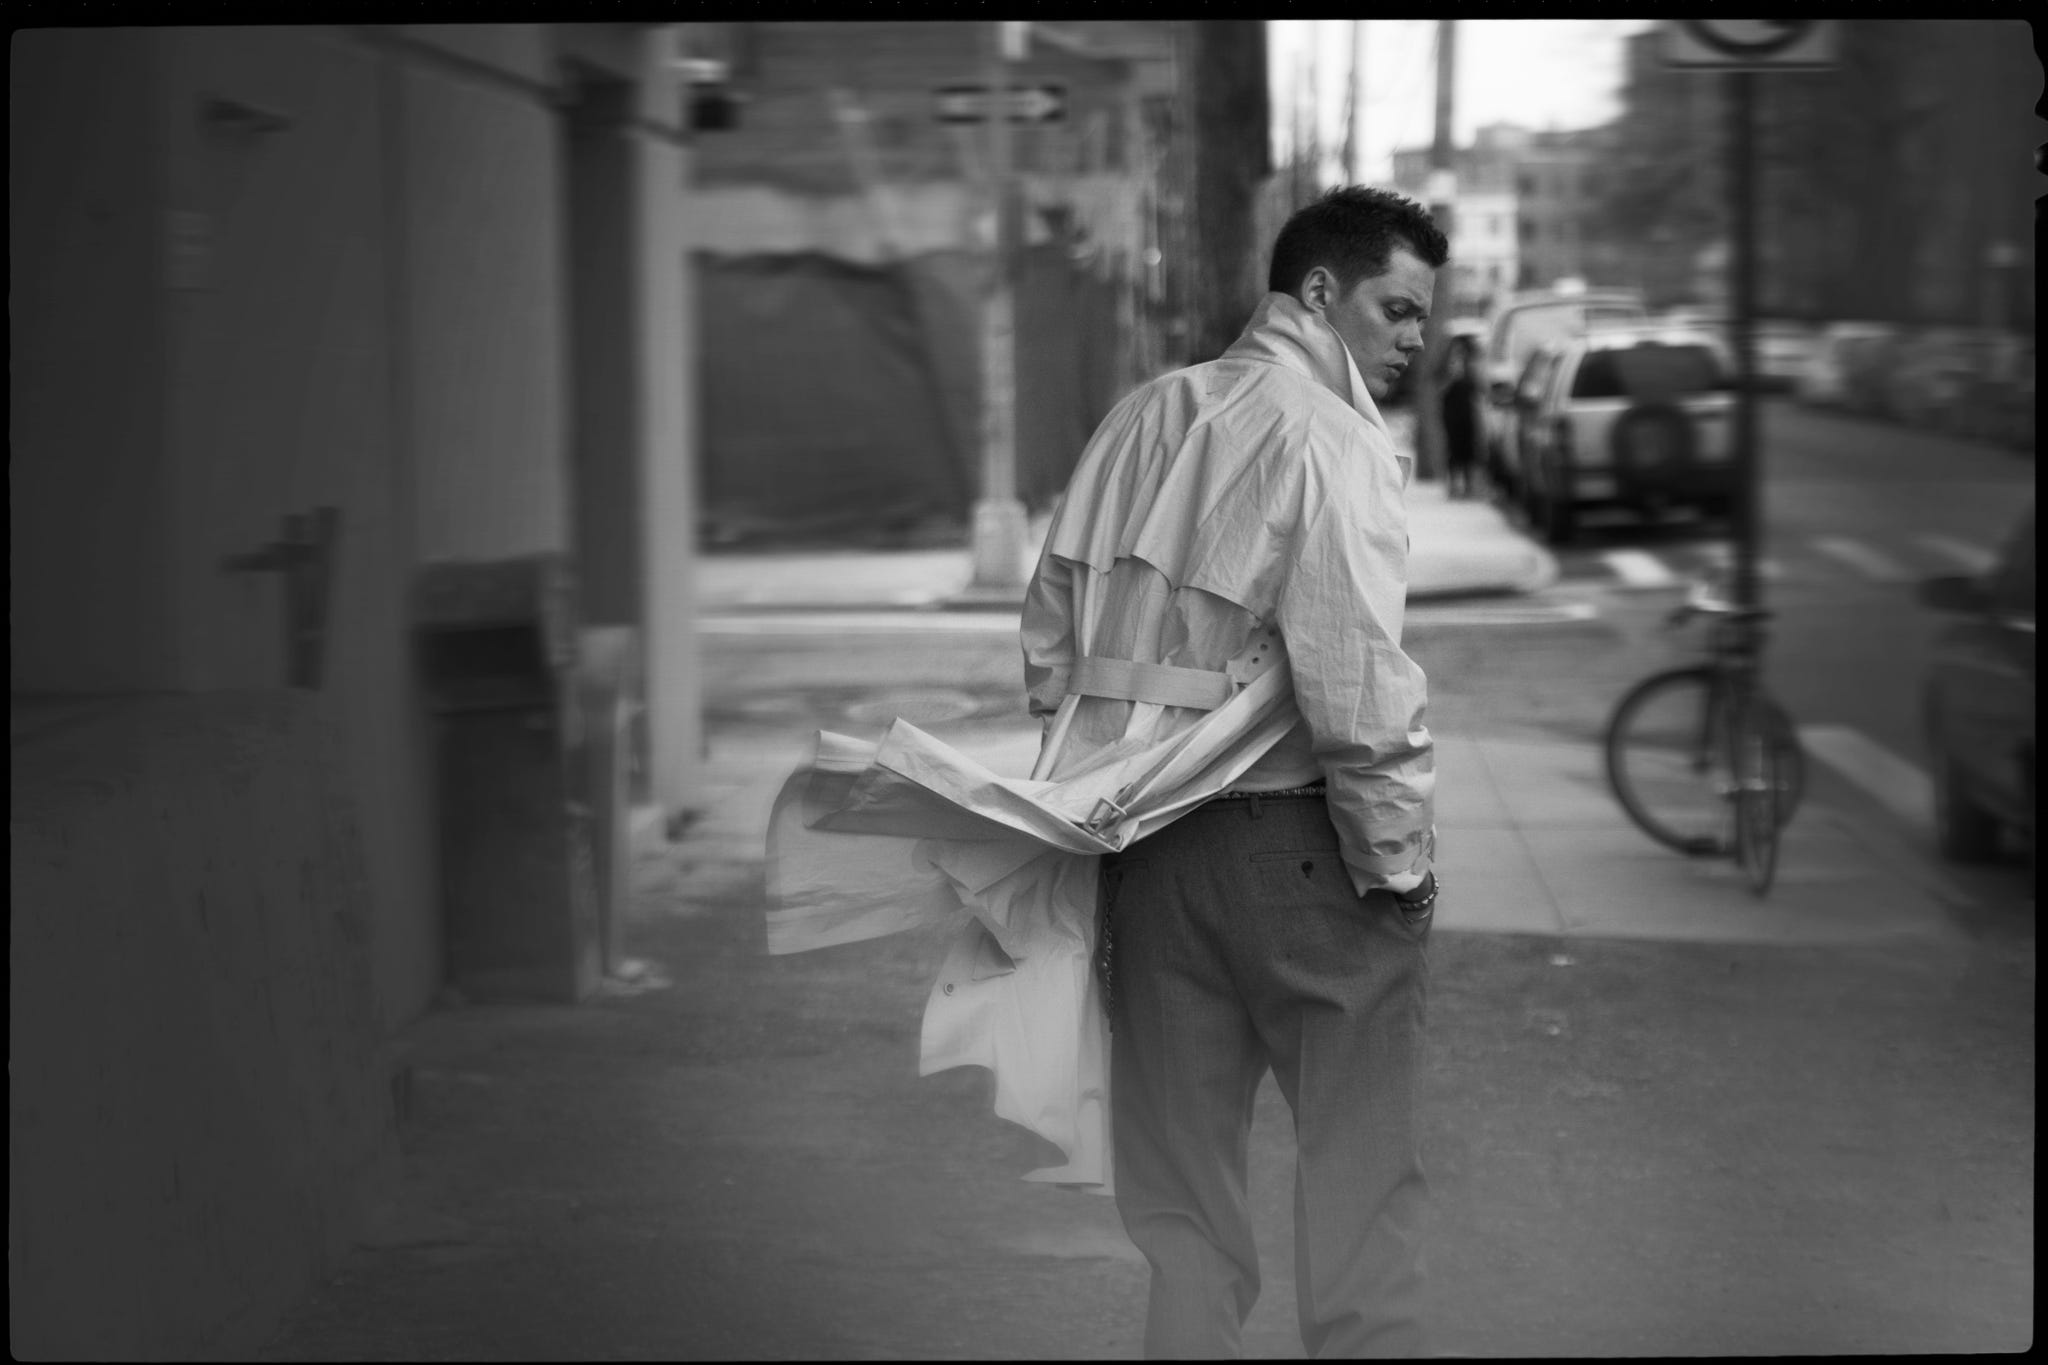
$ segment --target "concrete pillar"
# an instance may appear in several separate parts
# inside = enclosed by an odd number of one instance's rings
[[[696,310],[684,226],[687,161],[686,132],[669,135],[682,118],[676,28],[667,25],[642,31],[639,83],[641,122],[635,130],[632,223],[638,277],[637,314],[643,507],[645,672],[651,796],[670,817],[693,803],[704,750],[701,677],[696,626],[699,423]]]

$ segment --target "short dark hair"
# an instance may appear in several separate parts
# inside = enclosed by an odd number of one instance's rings
[[[1384,274],[1396,246],[1405,246],[1432,268],[1440,268],[1449,257],[1447,238],[1420,204],[1391,192],[1364,186],[1339,186],[1292,214],[1280,232],[1273,247],[1268,290],[1292,294],[1312,268],[1322,265],[1334,274],[1340,291],[1349,292],[1360,280]]]

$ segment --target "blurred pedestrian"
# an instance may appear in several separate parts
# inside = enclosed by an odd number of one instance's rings
[[[1424,723],[1425,677],[1401,648],[1408,543],[1403,495],[1413,458],[1397,449],[1377,406],[1418,354],[1447,240],[1420,206],[1385,191],[1349,186],[1296,212],[1275,241],[1267,292],[1242,335],[1218,360],[1160,377],[1121,402],[1096,432],[1056,513],[1024,606],[1023,641],[1031,709],[1048,723],[1037,775],[1071,783],[1135,750],[1170,742],[1274,668],[1291,667],[1291,699],[1224,756],[1226,791],[1104,860],[1097,963],[1112,1030],[1110,1094],[1116,1197],[1126,1230],[1152,1266],[1145,1343],[1150,1356],[1234,1356],[1260,1281],[1246,1192],[1247,1143],[1255,1092],[1269,1067],[1294,1113],[1297,1150],[1295,1252],[1300,1333],[1313,1356],[1419,1354],[1420,1228],[1425,1192],[1414,1117],[1426,979],[1425,946],[1435,900],[1432,744]]]
[[[1474,493],[1474,473],[1477,462],[1478,421],[1477,404],[1479,361],[1477,345],[1470,335],[1453,336],[1445,354],[1445,379],[1441,391],[1441,409],[1445,440],[1448,495],[1454,499],[1470,498]]]

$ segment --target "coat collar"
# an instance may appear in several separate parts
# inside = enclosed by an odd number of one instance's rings
[[[1387,427],[1344,342],[1323,316],[1299,302],[1294,296],[1276,291],[1265,294],[1240,337],[1224,353],[1224,358],[1251,359],[1277,364],[1311,378],[1336,394],[1373,426],[1385,433]]]

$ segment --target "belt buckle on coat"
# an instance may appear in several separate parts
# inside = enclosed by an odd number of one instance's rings
[[[1082,823],[1084,828],[1099,835],[1107,825],[1124,817],[1128,812],[1119,804],[1107,796],[1099,798],[1090,814]]]

